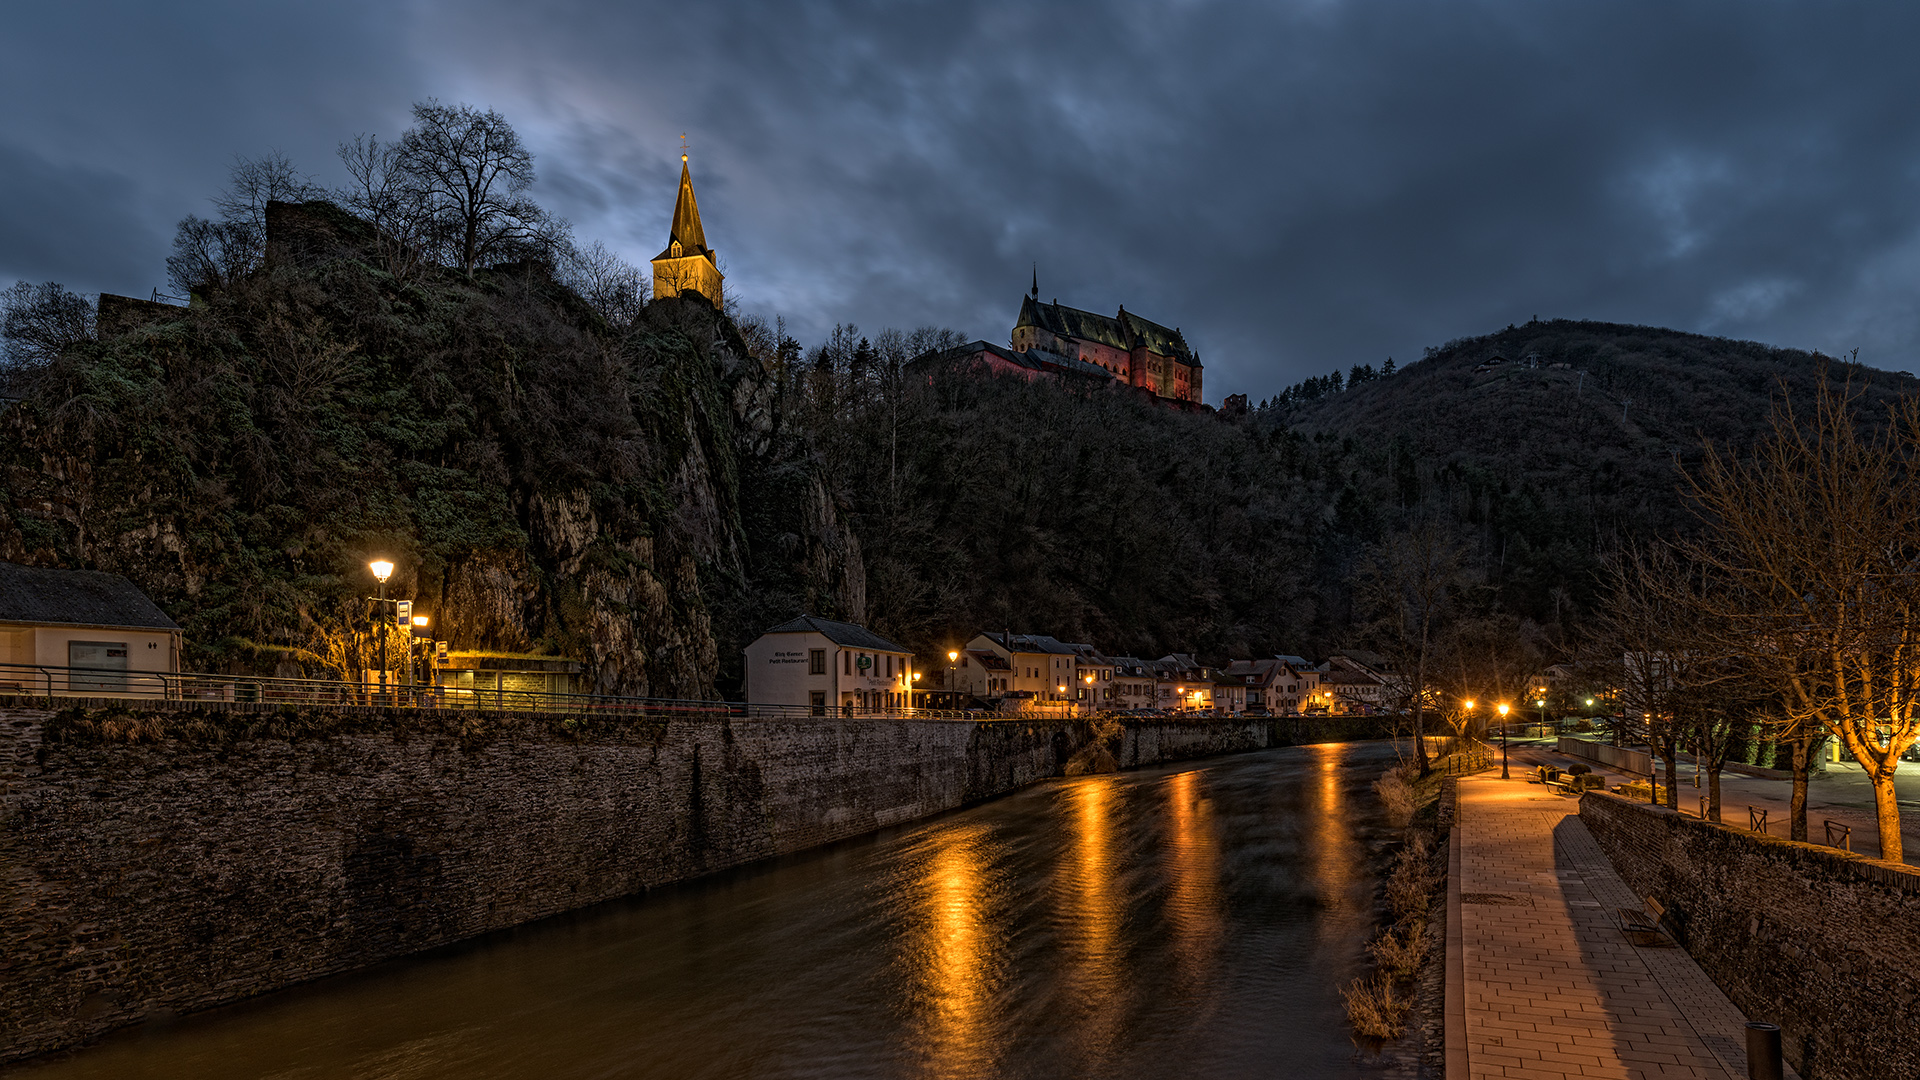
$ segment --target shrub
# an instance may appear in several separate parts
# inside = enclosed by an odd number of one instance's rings
[[[1404,827],[1411,821],[1415,806],[1415,796],[1412,788],[1401,775],[1400,770],[1396,769],[1388,772],[1373,783],[1373,788],[1385,809],[1390,822],[1396,827]]]
[[[1369,946],[1369,952],[1379,969],[1392,978],[1406,980],[1415,975],[1426,958],[1430,945],[1425,922],[1415,920],[1400,928],[1391,929]]]
[[[1428,834],[1423,831],[1410,834],[1388,878],[1386,889],[1388,906],[1396,921],[1418,920],[1426,912],[1435,883],[1430,860],[1431,844]]]
[[[1383,1042],[1398,1038],[1403,1032],[1405,1019],[1410,1007],[1410,1001],[1395,995],[1392,980],[1382,973],[1370,978],[1356,979],[1341,991],[1350,1025],[1356,1037]]]

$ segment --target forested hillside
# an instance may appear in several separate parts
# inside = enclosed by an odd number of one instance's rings
[[[576,657],[602,692],[700,696],[737,693],[741,647],[762,629],[803,611],[867,623],[933,658],[981,628],[1042,632],[1124,653],[1195,652],[1212,659],[1383,644],[1393,620],[1378,568],[1413,528],[1444,541],[1448,626],[1518,646],[1532,664],[1568,651],[1596,601],[1598,558],[1623,538],[1689,528],[1677,467],[1697,458],[1702,437],[1742,446],[1756,437],[1782,387],[1802,398],[1822,374],[1866,384],[1876,401],[1912,388],[1914,380],[1799,352],[1646,328],[1553,320],[1448,344],[1395,371],[1310,380],[1250,409],[1202,416],[1168,411],[1114,387],[988,378],[908,361],[958,342],[951,332],[840,329],[810,350],[773,326],[689,298],[646,302],[630,268],[561,239],[491,269],[395,243],[371,196],[356,214],[325,198],[258,204],[258,243],[242,218],[183,224],[177,280],[195,293],[192,306],[123,305],[95,326],[87,306],[52,286],[7,293],[13,405],[0,414],[0,559],[116,571],[130,576],[186,628],[193,668],[342,676],[368,666],[366,560],[384,554],[399,563],[393,594],[415,597],[453,647]]]
[[[804,602],[831,603],[809,592],[859,591],[829,552],[853,547],[805,467],[762,476],[750,460],[755,432],[769,426],[761,368],[729,321],[701,302],[659,301],[616,327],[534,262],[467,274],[437,268],[399,277],[383,266],[367,224],[323,202],[272,205],[268,256],[259,269],[199,293],[192,307],[147,306],[133,325],[107,326],[20,381],[25,398],[0,418],[0,559],[118,571],[132,577],[184,626],[194,667],[317,675],[363,666],[367,559],[384,554],[398,563],[393,595],[417,597],[441,636],[463,648],[550,652],[588,660],[601,690],[676,695],[712,694],[719,663],[712,613],[739,601],[747,585],[742,506],[751,485],[761,526],[789,538],[779,559],[760,558],[761,575]]]

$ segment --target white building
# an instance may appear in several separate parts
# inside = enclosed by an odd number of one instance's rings
[[[156,674],[179,672],[182,629],[125,578],[111,573],[40,568],[0,562],[0,694],[13,691],[57,695],[164,695],[164,683]]]
[[[750,705],[810,707],[816,715],[825,715],[830,707],[843,714],[906,709],[914,677],[911,651],[858,625],[803,615],[766,631],[744,650],[746,699]]]

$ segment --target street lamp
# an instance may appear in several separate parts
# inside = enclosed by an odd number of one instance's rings
[[[415,666],[413,647],[419,639],[428,639],[428,648],[431,648],[430,635],[425,632],[430,623],[429,617],[422,615],[414,615],[411,620],[413,629],[409,647],[410,678],[416,683],[425,683],[431,681],[420,677],[423,673],[421,669]]]
[[[1087,685],[1087,710],[1090,715],[1094,712],[1094,676],[1091,672],[1082,677]]]
[[[386,623],[388,616],[386,605],[385,586],[394,569],[394,564],[386,560],[375,560],[369,563],[369,567],[378,582],[378,593],[377,600],[380,606],[380,612],[376,624],[379,629],[380,645],[380,679],[381,695],[383,699],[387,680],[387,642]]]
[[[1510,707],[1505,703],[1500,703],[1497,707],[1501,718],[1502,730],[1502,779],[1509,779],[1508,746],[1508,732],[1506,720]]]
[[[957,695],[956,681],[957,677],[957,670],[956,666],[959,655],[958,650],[950,650],[947,654],[949,658],[949,678],[947,682],[947,690],[949,697],[949,705],[957,708],[959,703]]]

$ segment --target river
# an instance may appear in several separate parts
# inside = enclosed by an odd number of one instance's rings
[[[1335,988],[1359,973],[1374,918],[1375,849],[1392,837],[1367,786],[1394,757],[1390,745],[1348,744],[1261,751],[1177,766],[1045,782],[997,801],[852,841],[716,876],[191,1017],[128,1029],[75,1053],[5,1074],[35,1080],[78,1078],[485,1080],[492,1078],[974,1077],[1413,1077],[1408,1056],[1356,1057]]]

